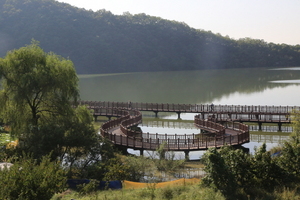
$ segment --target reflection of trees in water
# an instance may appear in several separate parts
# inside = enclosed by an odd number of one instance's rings
[[[81,95],[84,100],[107,101],[121,101],[126,102],[129,100],[133,102],[166,103],[187,103],[210,102],[214,99],[218,99],[236,92],[241,93],[246,93],[261,92],[267,89],[271,89],[279,87],[285,87],[292,84],[286,84],[270,83],[270,81],[279,80],[286,80],[299,79],[300,75],[300,70],[278,70],[258,69],[255,68],[251,69],[237,69],[215,70],[182,71],[164,72],[150,72],[136,73],[120,74],[87,78],[80,78],[80,87]]]
[[[258,134],[260,135],[254,134],[250,134],[250,140],[251,142],[266,143],[276,143],[278,144],[284,141],[289,139],[289,136],[283,135],[272,135],[266,134],[268,135],[262,134]]]
[[[263,130],[259,130],[259,125],[249,125],[249,130],[251,131],[255,131],[270,132],[274,132],[272,133],[278,132],[278,126],[262,126],[261,129]],[[281,128],[281,132],[278,133],[284,132],[282,133],[291,133],[293,131],[293,127],[291,126],[282,126]]]
[[[270,83],[270,81],[279,80],[283,80],[300,79],[300,71],[293,71],[291,74],[291,71],[268,70],[266,69],[231,69],[229,70],[216,70],[215,75],[211,72],[203,73],[200,77],[201,81],[192,85],[191,85],[190,89],[194,91],[198,91],[199,96],[201,96],[201,102],[210,102],[214,99],[218,99],[236,92],[248,94],[256,92],[261,92],[267,89],[271,89],[279,87],[286,87],[292,84],[280,84]]]

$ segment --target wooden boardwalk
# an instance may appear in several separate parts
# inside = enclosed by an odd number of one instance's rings
[[[142,155],[144,150],[156,150],[163,144],[168,151],[184,151],[187,156],[190,151],[206,150],[211,147],[219,148],[225,145],[238,146],[250,141],[249,127],[241,122],[257,122],[260,128],[263,123],[277,123],[280,131],[282,123],[291,123],[291,114],[294,110],[298,111],[300,107],[280,106],[268,106],[212,105],[173,104],[134,103],[128,102],[103,102],[81,101],[80,105],[87,105],[93,112],[95,119],[99,116],[107,116],[110,120],[101,126],[101,135],[108,138],[115,145],[127,148],[132,148],[136,150],[140,150]],[[179,135],[142,133],[142,132],[132,130],[131,127],[139,124],[142,120],[142,116],[141,111],[153,111],[157,117],[158,112],[173,112],[177,113],[179,119],[181,113],[195,113],[194,125],[209,134],[189,134]],[[118,117],[112,120],[112,117]]]
[[[291,114],[294,110],[299,112],[300,107],[296,106],[265,106],[243,105],[222,105],[194,104],[169,104],[147,103],[116,102],[103,102],[87,101],[83,101],[79,104],[87,105],[94,110],[94,116],[108,116],[105,109],[108,108],[133,109],[141,111],[150,111],[155,113],[156,115],[160,112],[173,112],[177,113],[179,119],[181,113],[194,113],[201,114],[202,119],[207,119],[213,115],[216,121],[229,121],[250,122],[273,123],[291,123]]]
[[[174,135],[154,134],[154,137],[128,137],[122,132],[120,128],[116,127],[109,130],[107,137],[116,145],[127,146],[125,147],[131,148],[135,150],[150,150],[154,151],[160,147],[160,145],[165,144],[165,149],[169,151],[192,151],[207,150],[208,148],[215,147],[219,148],[225,145],[225,144],[233,146],[238,145],[249,142],[248,137],[243,138],[239,137],[240,131],[228,128],[225,131],[225,135],[218,137],[207,137],[203,138],[199,137],[194,137],[197,136],[192,134],[190,135]]]

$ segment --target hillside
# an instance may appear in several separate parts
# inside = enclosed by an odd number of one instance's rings
[[[132,15],[128,12],[121,15],[113,15],[110,11],[100,10],[96,12],[78,8],[51,0],[0,0],[0,56],[4,57],[7,51],[29,44],[32,39],[40,41],[40,45],[46,52],[51,51],[64,57],[70,58],[75,64],[77,72],[81,74],[150,71],[189,70],[221,68],[296,66],[300,66],[300,45],[292,46],[284,44],[267,43],[262,40],[251,39],[247,38],[236,40],[207,31],[194,29],[181,22],[171,21],[144,14]]]

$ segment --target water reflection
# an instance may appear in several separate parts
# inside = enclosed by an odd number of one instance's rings
[[[226,70],[208,70],[188,71],[166,72],[151,72],[103,75],[79,76],[80,80],[80,91],[82,100],[107,101],[123,101],[162,103],[185,103],[189,104],[217,102],[223,104],[256,104],[261,105],[272,104],[273,100],[276,104],[291,105],[300,105],[294,98],[300,98],[300,92],[294,93],[294,91],[300,89],[299,84],[281,83],[274,83],[271,81],[296,80],[300,78],[300,70],[283,70],[253,69],[228,69]],[[289,93],[293,98],[286,99],[281,93],[287,89]],[[277,94],[275,99],[273,94]]]

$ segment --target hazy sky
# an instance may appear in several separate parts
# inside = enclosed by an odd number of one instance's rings
[[[190,26],[197,29],[209,30],[215,33],[219,33],[224,36],[228,35],[231,38],[236,39],[248,37],[255,39],[262,39],[268,42],[292,44],[293,45],[300,44],[300,0],[57,0],[60,2],[64,2],[80,8],[91,9],[95,11],[102,9],[110,11],[114,14],[122,14],[127,11],[133,14],[144,13],[153,16],[157,16],[166,19],[184,22]]]

